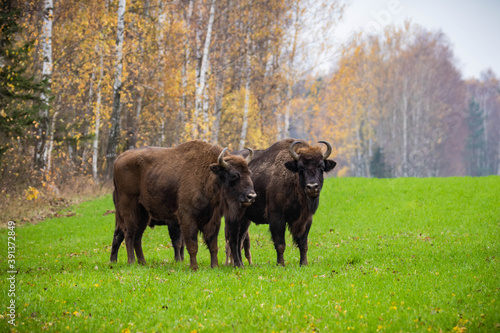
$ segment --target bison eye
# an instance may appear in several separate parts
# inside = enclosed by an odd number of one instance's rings
[[[231,173],[229,178],[231,182],[237,182],[235,181],[239,180],[240,176],[238,173]]]

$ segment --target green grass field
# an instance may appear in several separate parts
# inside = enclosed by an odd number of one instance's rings
[[[500,330],[500,177],[479,178],[395,179],[327,179],[321,195],[321,203],[310,232],[309,267],[298,267],[299,253],[288,236],[285,254],[286,268],[276,266],[276,257],[267,226],[250,226],[250,232],[254,265],[239,269],[224,266],[224,241],[222,228],[219,237],[219,269],[209,269],[209,251],[202,245],[198,254],[199,272],[190,271],[187,253],[184,263],[174,263],[167,227],[148,228],[143,239],[147,266],[127,265],[124,243],[115,265],[108,264],[115,216],[102,214],[113,208],[111,195],[73,207],[64,215],[76,215],[51,219],[35,225],[16,226],[15,259],[18,270],[15,292],[17,326],[13,327],[8,323],[9,288],[7,258],[8,229],[0,229],[2,274],[0,281],[1,314],[0,331],[103,331],[108,332],[277,331],[291,332],[306,331],[334,332],[338,331],[393,332],[397,331],[490,332]]]

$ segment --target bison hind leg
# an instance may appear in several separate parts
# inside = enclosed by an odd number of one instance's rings
[[[277,254],[277,265],[285,266],[284,258],[284,254],[286,247],[285,235],[286,227],[285,221],[284,221],[278,217],[273,217],[275,218],[270,219],[270,225],[269,223],[272,238]]]
[[[145,230],[148,224],[149,220],[149,215],[145,208],[140,203],[138,206],[137,217],[138,223],[134,239],[134,248],[137,258],[137,259],[140,264],[144,264],[146,263],[143,252],[142,247],[142,237]]]
[[[116,262],[117,262],[117,259],[118,251],[125,237],[123,232],[120,227],[116,227],[114,233],[112,244],[110,261],[111,263]]]
[[[252,265],[252,258],[250,250],[250,240],[248,230],[247,231],[242,238],[244,238],[243,241],[242,246],[244,250],[245,256],[248,261],[249,265]]]

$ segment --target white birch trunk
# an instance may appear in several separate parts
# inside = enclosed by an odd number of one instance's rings
[[[497,155],[497,175],[499,175],[500,177],[500,140],[498,140]],[[499,139],[500,137],[500,128],[499,130]]]
[[[43,61],[42,74],[42,79],[47,81],[48,86],[47,93],[49,94],[42,93],[41,96],[42,103],[44,104],[43,110],[41,113],[41,120],[39,126],[39,139],[37,146],[35,159],[37,164],[43,168],[46,167],[48,156],[48,151],[46,143],[47,132],[49,126],[48,121],[50,104],[49,99],[51,80],[53,63],[52,60],[52,35],[53,13],[53,0],[45,0],[44,3],[43,24],[42,29],[42,41],[41,39]]]
[[[142,110],[142,102],[143,98],[140,92],[139,95],[137,99],[137,105],[135,117],[136,117],[135,122],[135,126],[133,136],[133,144],[132,144],[127,148],[130,149],[136,148],[138,139],[137,138],[139,132],[140,122],[140,118]],[[166,119],[166,118],[167,117],[163,118]]]
[[[102,96],[101,89],[101,84],[103,77],[103,61],[104,55],[101,49],[100,58],[99,79],[97,85],[97,98],[95,110],[95,133],[93,143],[92,169],[93,178],[96,183],[98,180],[98,158],[99,150],[98,150],[100,126],[100,120],[101,115],[100,112]],[[96,50],[99,50],[98,46]]]
[[[87,107],[87,111],[85,116],[87,119],[91,117],[93,100],[94,94],[94,82],[96,78],[96,68],[94,67],[91,77],[89,85],[89,94]],[[82,170],[84,170],[86,165],[87,159],[88,150],[86,146],[85,148],[84,146],[82,154],[81,166]],[[85,136],[87,135],[90,130],[89,128],[85,128],[84,131]],[[96,55],[98,50],[98,45],[96,43]],[[91,126],[89,123],[89,127]]]
[[[245,145],[248,127],[248,119],[249,105],[250,93],[251,71],[251,55],[250,57],[251,50],[251,46],[250,33],[248,29],[247,34],[246,60],[246,74],[245,93],[244,112],[242,122],[242,128],[240,137],[239,150],[243,149]]]
[[[214,116],[214,120],[212,126],[212,134],[211,141],[216,144],[218,143],[220,126],[220,120],[221,118],[223,101],[225,88],[225,68],[227,64],[228,58],[227,60],[226,46],[225,42],[222,48],[222,68],[217,80],[215,91]]]
[[[203,124],[203,128],[202,139],[204,140],[208,140],[209,136],[209,112],[208,114],[209,104],[208,89],[205,88],[203,94],[203,102],[202,111],[203,117],[202,115]],[[210,67],[209,59],[207,61],[209,64]]]
[[[293,89],[294,80],[292,71],[293,71],[298,39],[299,31],[299,24],[300,10],[300,2],[296,0],[295,9],[295,21],[294,28],[295,28],[292,45],[292,48],[290,56],[290,67],[288,71],[288,75],[287,79],[288,85],[286,106],[284,118],[284,137],[290,137],[290,128],[291,106],[291,101]]]
[[[199,135],[198,122],[198,118],[203,106],[202,103],[203,95],[206,84],[206,75],[208,70],[209,58],[210,46],[212,31],[213,24],[215,15],[215,0],[212,0],[211,3],[209,21],[207,27],[207,31],[203,50],[202,59],[199,75],[199,81],[195,93],[195,110],[193,118],[193,127],[192,131],[193,139],[197,139]]]
[[[161,147],[162,146],[165,139],[165,120],[162,120],[161,124],[160,125],[160,137],[158,145],[159,146]]]
[[[284,137],[282,126],[282,119],[281,121],[282,115],[278,112],[276,112],[276,116],[277,130],[277,140],[279,141],[285,138]]]
[[[157,40],[159,52],[158,51],[159,77],[159,97],[157,105],[159,112],[162,116],[163,119],[167,119],[164,113],[163,103],[165,98],[164,90],[163,73],[163,65],[165,53],[165,42],[164,26],[166,19],[165,5],[163,1],[159,0],[159,8],[158,25],[159,35]],[[142,104],[142,98],[140,95],[139,97],[136,115],[137,125],[139,125],[140,115]],[[164,124],[165,120],[163,120],[160,128],[161,132],[160,147],[165,141]]]
[[[186,21],[186,28],[184,52],[184,61],[182,65],[181,72],[181,83],[182,97],[180,102],[179,109],[177,117],[177,131],[175,140],[179,143],[183,131],[185,126],[185,120],[187,109],[187,85],[188,79],[187,70],[189,66],[190,62],[191,51],[189,39],[189,32],[191,28],[191,19],[194,5],[194,1],[190,0],[188,6]]]
[[[485,143],[485,152],[483,156],[484,160],[481,163],[485,169],[489,169],[490,165],[490,152],[489,133],[488,122],[492,120],[490,120],[490,109],[487,102],[488,97],[488,92],[485,92],[480,98],[480,106],[484,113],[483,116],[483,139]]]
[[[50,85],[52,70],[52,34],[53,12],[53,0],[45,0],[44,7],[43,23],[42,32],[42,46],[43,58],[42,79],[48,79]],[[47,107],[45,111],[48,117],[49,97],[42,92],[41,98]]]
[[[50,172],[51,166],[51,157],[53,149],[54,139],[55,129],[55,125],[57,117],[58,111],[55,111],[52,118],[51,124],[51,128],[49,141],[49,145],[47,151],[48,151],[47,156],[46,163],[47,161],[46,168],[46,172]]]
[[[224,75],[217,81],[215,91],[214,115],[214,120],[212,125],[211,142],[217,145],[219,134],[220,126],[220,122],[222,110],[222,106],[224,93]]]
[[[122,78],[123,62],[123,54],[122,54],[124,35],[124,18],[126,7],[126,0],[119,0],[118,10],[117,14],[118,18],[117,28],[116,51],[116,61],[114,77],[113,96],[113,108],[111,118],[111,127],[109,135],[108,145],[106,154],[107,162],[107,169],[106,176],[110,179],[112,175],[112,170],[115,158],[116,158],[116,150],[119,131],[120,115],[120,97],[122,85],[121,76]]]
[[[407,109],[408,103],[406,93],[406,89],[407,83],[405,80],[404,85],[404,90],[402,98],[402,104],[401,109],[403,120],[403,150],[402,154],[403,154],[402,158],[403,177],[407,177],[408,175],[408,131],[407,122],[408,114]]]

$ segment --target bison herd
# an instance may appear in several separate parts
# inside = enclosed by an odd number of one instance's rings
[[[113,180],[114,184],[113,199],[116,210],[116,222],[111,251],[111,262],[116,262],[121,243],[125,240],[128,263],[145,263],[142,247],[142,236],[147,226],[167,225],[175,253],[175,260],[180,261],[184,260],[184,246],[190,255],[190,268],[197,271],[198,233],[202,233],[204,242],[211,253],[211,268],[218,266],[217,241],[222,215],[225,219],[226,255],[236,267],[243,266],[241,251],[243,247],[247,259],[251,265],[250,243],[248,229],[252,220],[255,224],[268,224],[277,254],[277,264],[284,266],[285,232],[287,226],[300,252],[300,265],[307,265],[307,243],[313,215],[317,210],[325,173],[334,169],[336,162],[328,158],[333,149],[328,142],[318,141],[326,146],[326,152],[322,154],[321,147],[311,146],[302,140],[287,139],[277,142],[265,150],[253,150],[249,148],[232,153],[227,153],[227,148],[201,141],[190,141],[171,148],[147,147],[129,150],[121,154],[115,161]]]

